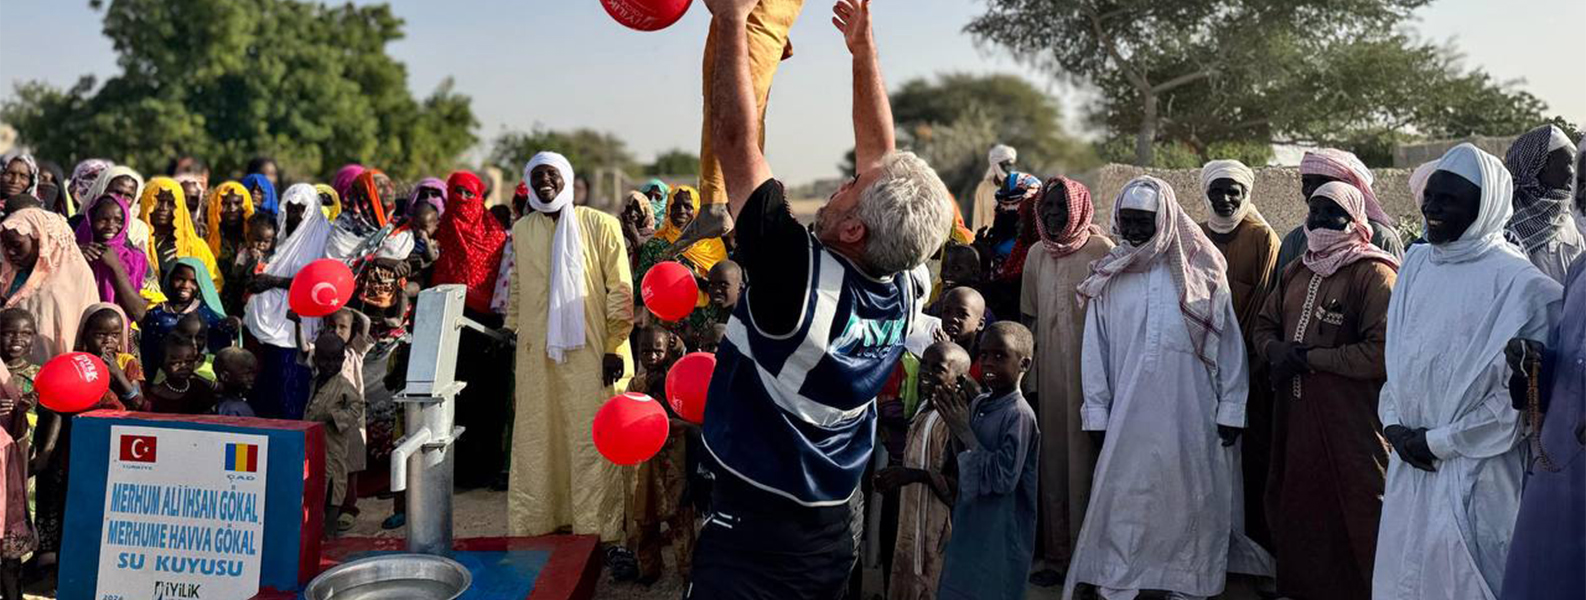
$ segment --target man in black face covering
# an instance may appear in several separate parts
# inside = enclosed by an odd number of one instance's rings
[[[1429,245],[1417,245],[1407,255],[1388,308],[1386,354],[1387,382],[1380,395],[1379,416],[1393,451],[1387,469],[1371,596],[1404,599],[1493,598],[1502,587],[1505,557],[1518,510],[1524,467],[1520,414],[1510,406],[1504,348],[1511,338],[1544,339],[1560,308],[1561,288],[1504,239],[1504,225],[1511,220],[1513,182],[1501,161],[1469,144],[1460,144],[1443,156],[1428,181],[1422,205]]]

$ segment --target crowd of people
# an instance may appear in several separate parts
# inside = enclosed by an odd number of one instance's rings
[[[833,19],[854,59],[855,175],[807,226],[796,220],[760,149],[765,100],[799,3],[711,0],[705,169],[698,188],[654,180],[627,194],[614,214],[588,207],[571,162],[550,150],[528,160],[508,203],[487,207],[491,179],[465,170],[407,185],[371,166],[347,164],[320,183],[294,180],[267,157],[217,186],[200,158],[181,155],[157,178],[107,159],[81,160],[70,173],[20,150],[0,157],[0,445],[5,477],[0,596],[19,599],[22,583],[55,577],[67,489],[72,417],[40,405],[31,381],[50,358],[75,350],[103,357],[112,385],[96,408],[319,421],[326,431],[326,534],[349,530],[367,489],[357,474],[381,471],[404,427],[392,396],[403,387],[415,295],[435,285],[464,285],[467,317],[512,333],[510,345],[467,329],[459,354],[457,487],[507,490],[506,530],[527,536],[566,532],[599,536],[613,577],[650,584],[663,576],[668,543],[690,598],[836,598],[857,587],[857,564],[883,571],[887,598],[1022,598],[1028,585],[1064,586],[1065,597],[1134,598],[1145,591],[1185,599],[1220,595],[1230,573],[1250,575],[1274,596],[1303,599],[1555,599],[1586,597],[1586,560],[1585,291],[1582,276],[1583,153],[1552,125],[1521,135],[1502,160],[1465,143],[1418,169],[1410,184],[1425,221],[1424,237],[1403,241],[1373,192],[1373,173],[1349,151],[1318,148],[1303,157],[1300,190],[1257,189],[1255,171],[1232,159],[1208,162],[1194,191],[1145,175],[1124,185],[1103,230],[1085,184],[1021,171],[1013,148],[997,146],[967,222],[929,165],[897,146],[865,1],[839,1]],[[613,465],[595,450],[588,428],[601,403],[622,390],[666,398],[669,368],[690,351],[717,357],[702,426],[675,415],[664,449],[633,469]],[[298,271],[324,257],[346,262],[357,276],[352,302],[324,319],[295,315],[286,294]],[[652,316],[633,283],[662,261],[678,261],[700,285],[695,310],[675,323]],[[1298,200],[1309,206],[1303,226],[1274,231],[1258,206]],[[1197,195],[1212,216],[1197,224],[1176,194]],[[383,527],[403,526],[400,497]],[[862,562],[860,538],[877,552]]]

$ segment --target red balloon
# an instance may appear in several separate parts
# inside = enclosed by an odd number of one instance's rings
[[[60,355],[48,361],[39,371],[33,381],[41,404],[57,413],[78,413],[92,408],[99,403],[109,389],[110,373],[104,362],[97,356],[84,352],[73,352]]]
[[[664,408],[648,395],[629,392],[612,397],[599,409],[592,424],[593,440],[598,451],[611,462],[620,466],[636,465],[654,456],[664,445],[669,432],[669,420]]]
[[[716,358],[712,353],[695,352],[686,355],[677,361],[669,371],[666,378],[667,400],[673,411],[685,420],[695,424],[702,424],[709,385],[716,365]]]
[[[353,274],[345,263],[332,259],[319,259],[303,267],[294,277],[289,290],[289,305],[294,312],[305,317],[322,317],[332,314],[341,308],[351,299],[355,285]]]
[[[639,31],[656,31],[670,26],[676,22],[688,11],[692,0],[602,0],[602,5],[611,17],[623,25]]]
[[[692,272],[686,267],[675,261],[666,261],[655,265],[646,273],[641,284],[641,293],[644,304],[651,312],[664,321],[675,322],[684,318],[694,309],[698,300],[699,288]]]

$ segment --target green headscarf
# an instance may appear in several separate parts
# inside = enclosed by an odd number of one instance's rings
[[[671,195],[671,189],[667,184],[659,179],[651,179],[640,191],[648,196],[653,190],[659,190],[661,197],[660,201],[651,200],[650,203],[658,223],[666,219],[666,209],[668,201]]]
[[[227,316],[219,297],[211,276],[204,264],[200,259],[189,257],[183,257],[171,264],[162,275],[162,290],[169,294],[168,290],[171,276],[177,266],[186,266],[191,268],[194,272],[199,289],[199,300],[211,310],[221,317]]]

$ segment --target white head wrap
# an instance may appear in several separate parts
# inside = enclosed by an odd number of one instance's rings
[[[264,270],[265,275],[292,278],[305,266],[314,261],[325,257],[325,249],[331,226],[322,212],[319,194],[312,184],[300,183],[287,188],[280,201],[280,210],[276,217],[278,228],[276,249]],[[261,342],[280,347],[290,348],[295,346],[292,323],[285,317],[288,305],[288,290],[276,288],[252,295],[248,301],[245,311],[245,323],[249,329]],[[304,205],[302,220],[297,228],[288,235],[286,223],[288,205]],[[305,335],[311,340],[316,333],[319,319],[303,317]]]
[[[1449,150],[1437,163],[1436,170],[1455,174],[1472,182],[1481,189],[1479,213],[1476,219],[1456,241],[1433,245],[1432,263],[1458,263],[1476,259],[1496,247],[1508,248],[1518,256],[1518,251],[1506,242],[1504,234],[1506,226],[1514,211],[1511,201],[1514,186],[1512,178],[1502,160],[1481,150],[1470,143],[1463,143]]]
[[[558,363],[564,362],[567,351],[583,347],[585,343],[584,285],[585,265],[579,225],[571,208],[574,195],[574,172],[570,163],[564,156],[554,152],[540,152],[529,161],[523,171],[523,180],[529,183],[529,204],[536,211],[545,213],[560,212],[561,216],[557,219],[551,250],[551,266],[546,348],[548,356]],[[542,165],[548,165],[558,169],[564,186],[555,198],[548,200],[540,198],[531,176],[534,169]]]
[[[1209,216],[1208,225],[1212,231],[1222,234],[1230,233],[1251,214],[1264,221],[1254,204],[1254,199],[1252,194],[1255,174],[1249,167],[1236,160],[1214,160],[1205,164],[1201,172],[1202,201],[1207,204]],[[1206,196],[1211,184],[1218,179],[1230,179],[1238,183],[1244,188],[1245,197],[1233,215],[1225,218],[1218,214],[1211,206],[1210,199]]]
[[[1009,175],[1002,168],[1002,163],[1017,160],[1017,150],[1007,145],[998,144],[992,147],[988,154],[989,169],[986,174],[987,179],[1000,183]]]

